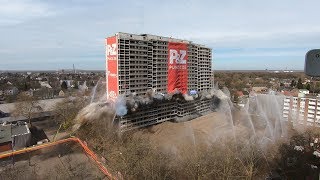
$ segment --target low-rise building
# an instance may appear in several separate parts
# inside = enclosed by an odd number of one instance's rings
[[[259,93],[264,93],[268,91],[268,88],[266,87],[252,87],[252,91]]]
[[[74,80],[60,80],[60,86],[64,81],[66,83],[68,88],[71,87],[72,84],[74,84]]]
[[[13,95],[17,95],[19,91],[16,87],[9,87],[11,88],[6,88],[8,89],[4,90],[4,95],[10,96]]]
[[[0,125],[0,152],[2,152],[10,150],[15,150],[26,147],[31,145],[31,134],[26,122],[18,122],[14,124],[4,124]]]
[[[42,87],[43,87],[51,89],[52,88],[50,84],[46,81],[41,81],[39,82],[41,86]]]
[[[63,98],[58,98],[54,99],[38,100],[40,106],[37,107],[38,111],[38,113],[37,111],[33,119],[38,119],[52,116],[55,105],[60,102],[63,101]],[[7,122],[28,121],[27,120],[29,119],[27,117],[21,116],[11,116],[7,117],[0,117],[0,123]],[[4,104],[0,104],[0,111],[2,111],[4,113],[11,114],[15,109],[15,103],[8,103]]]
[[[32,98],[33,94],[33,90],[31,89],[27,91],[23,91],[22,93],[27,96],[31,96]]]
[[[320,125],[320,99],[315,97],[307,97],[309,98],[301,97],[294,97],[286,96],[285,100],[284,98],[283,117],[287,120],[297,124],[314,126],[319,127]]]
[[[65,95],[65,94],[63,90],[60,90],[59,95],[57,96],[62,97],[66,96]]]
[[[87,91],[89,89],[87,85],[86,86],[86,81],[81,85],[79,85],[79,89],[82,91]]]

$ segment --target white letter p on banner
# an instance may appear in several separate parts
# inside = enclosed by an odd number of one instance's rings
[[[172,49],[170,49],[170,53],[169,62],[171,64],[173,64],[174,59],[176,61],[178,57],[178,52],[176,50]]]

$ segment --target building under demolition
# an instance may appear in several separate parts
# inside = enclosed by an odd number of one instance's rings
[[[126,130],[138,127],[146,126],[170,120],[176,121],[187,120],[203,115],[211,111],[214,99],[210,91],[213,85],[212,70],[212,49],[189,41],[146,34],[139,35],[123,33],[116,33],[115,36],[106,38],[106,89],[108,99],[115,100],[120,97],[124,98],[128,111],[116,117],[119,122],[122,129]]]

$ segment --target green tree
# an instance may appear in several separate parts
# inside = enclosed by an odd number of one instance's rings
[[[303,89],[303,86],[301,78],[298,79],[297,88],[299,89]]]
[[[26,78],[26,81],[29,82],[31,81],[31,78],[29,74]]]
[[[306,83],[305,89],[310,90],[311,88],[311,86],[309,82],[307,85]]]
[[[225,85],[227,88],[231,88],[232,79],[231,78],[227,78],[225,81]]]
[[[296,81],[294,80],[292,80],[290,85],[291,87],[295,87],[296,85]]]
[[[68,89],[68,87],[66,81],[63,81],[61,85],[61,89],[65,89],[64,90]]]
[[[25,82],[23,88],[24,91],[27,91],[29,88],[30,86],[26,83],[28,82]]]
[[[79,89],[78,82],[79,81],[74,81],[74,89]]]

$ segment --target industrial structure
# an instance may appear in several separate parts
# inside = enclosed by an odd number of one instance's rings
[[[129,129],[146,126],[170,120],[180,120],[191,119],[203,115],[211,110],[212,96],[208,97],[199,97],[201,93],[207,94],[211,90],[213,85],[212,68],[212,49],[189,41],[153,35],[145,34],[138,35],[125,33],[116,33],[114,36],[106,38],[106,89],[108,99],[115,100],[120,96],[128,98],[133,95],[140,97],[146,96],[146,92],[151,92],[150,96],[152,103],[148,104],[142,109],[137,109],[132,112],[129,108],[129,113],[123,116],[117,118],[122,129]],[[188,100],[181,98],[161,101],[158,99],[166,99],[165,96],[179,94],[185,97],[193,97]],[[156,93],[158,98],[153,97]]]

